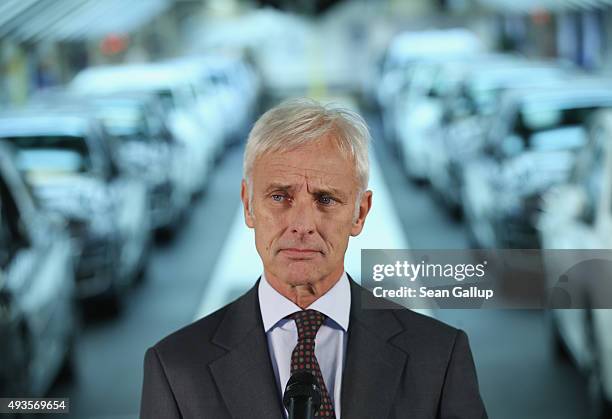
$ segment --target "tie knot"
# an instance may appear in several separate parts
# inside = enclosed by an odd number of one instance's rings
[[[298,340],[314,339],[319,329],[323,323],[326,317],[324,314],[315,310],[309,309],[294,313],[289,317],[295,320],[298,332]]]

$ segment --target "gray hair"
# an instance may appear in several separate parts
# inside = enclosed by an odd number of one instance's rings
[[[267,111],[256,121],[248,136],[243,163],[243,176],[248,188],[249,198],[249,206],[252,212],[252,175],[255,162],[258,158],[267,153],[292,150],[306,144],[317,141],[327,135],[332,134],[340,150],[346,157],[354,160],[359,188],[354,212],[357,219],[361,198],[368,187],[369,169],[368,148],[370,140],[370,135],[367,125],[361,116],[350,110],[333,105],[324,105],[314,100],[305,98],[299,98],[286,101]]]

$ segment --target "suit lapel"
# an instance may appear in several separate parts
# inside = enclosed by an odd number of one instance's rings
[[[341,413],[342,417],[354,419],[369,418],[387,418],[396,394],[399,383],[408,359],[408,354],[392,344],[389,340],[403,331],[403,327],[390,310],[361,309],[362,298],[373,298],[368,292],[359,286],[351,278],[351,309],[345,365],[342,379],[341,402]]]
[[[211,372],[223,399],[233,418],[257,417],[266,418],[283,418],[282,407],[273,372],[266,337],[261,318],[257,290],[259,281],[248,293],[232,304],[213,338],[214,343],[226,349],[228,353],[210,364]]]

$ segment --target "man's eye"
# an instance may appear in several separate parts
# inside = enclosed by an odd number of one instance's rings
[[[334,199],[329,196],[327,196],[323,195],[325,196],[320,196],[318,199],[319,202],[324,205],[331,205],[334,201]]]
[[[282,201],[284,198],[284,196],[279,194],[274,194],[273,196],[272,194],[272,199],[277,202],[282,202]]]

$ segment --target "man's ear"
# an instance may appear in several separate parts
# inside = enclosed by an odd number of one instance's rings
[[[252,214],[251,215],[252,209],[250,208],[248,188],[245,180],[243,178],[241,185],[241,199],[243,204],[243,208],[245,220],[246,225],[250,228],[254,228],[254,218]]]
[[[359,210],[358,217],[355,219],[351,228],[351,236],[356,236],[360,234],[364,226],[366,218],[371,208],[372,204],[372,190],[368,190],[363,193],[359,205]]]

